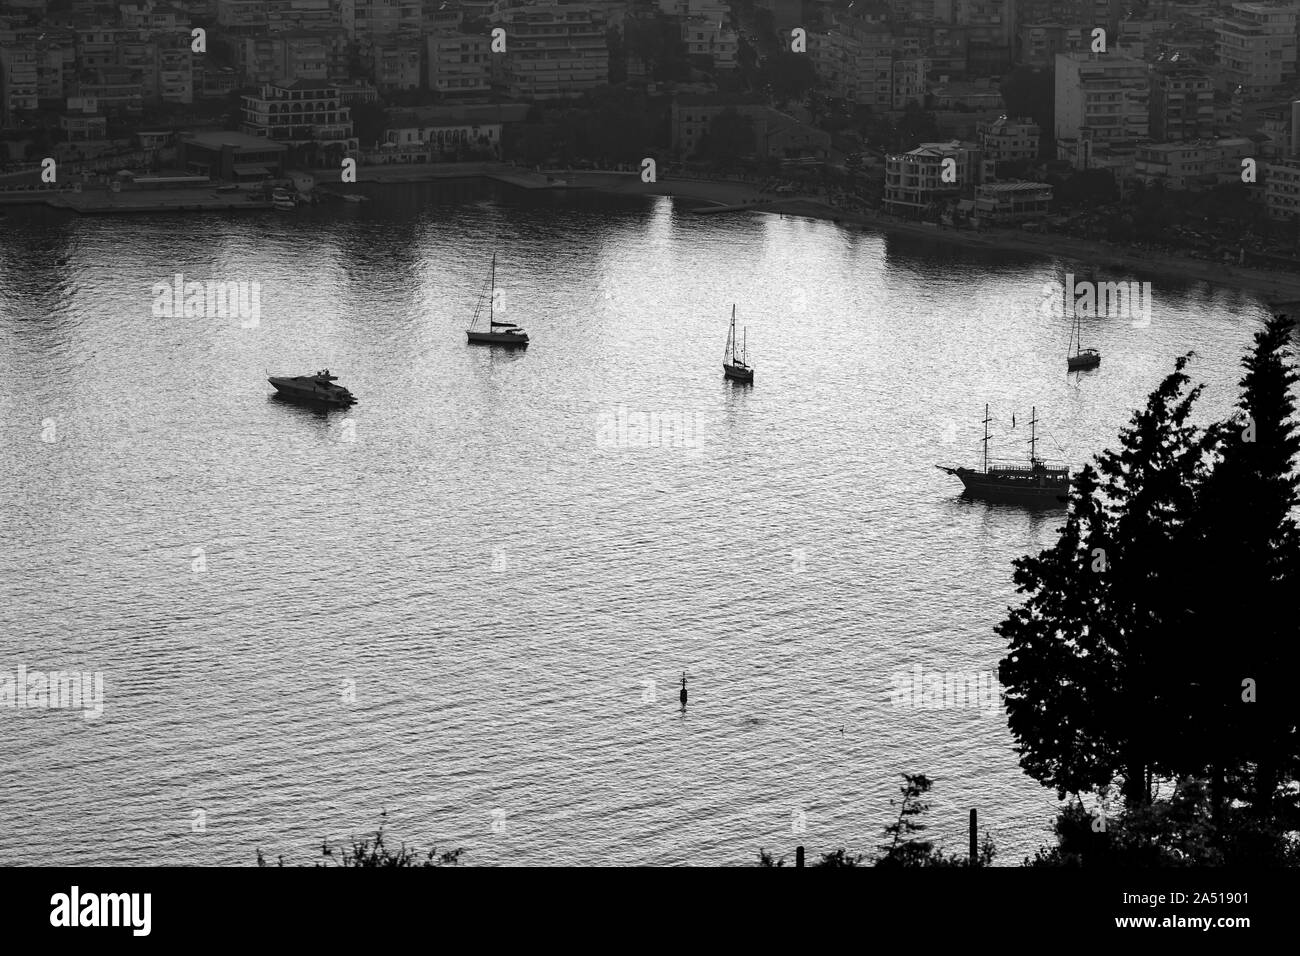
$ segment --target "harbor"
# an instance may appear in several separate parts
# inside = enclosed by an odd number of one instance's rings
[[[355,831],[381,805],[404,840],[472,847],[476,865],[553,863],[558,845],[577,864],[747,864],[759,847],[790,849],[792,813],[805,811],[809,846],[855,846],[887,824],[898,773],[922,770],[940,780],[933,831],[963,835],[973,805],[1011,863],[1050,841],[1051,798],[1020,769],[1002,711],[986,707],[917,710],[891,700],[891,675],[915,670],[995,676],[1006,643],[992,630],[1016,597],[1009,561],[1054,542],[1063,512],[975,498],[936,466],[979,468],[986,426],[990,459],[1040,457],[1078,467],[1107,446],[1178,355],[1193,348],[1203,418],[1230,413],[1243,350],[1268,305],[1256,296],[1197,281],[1155,283],[1150,325],[1102,315],[1082,319],[1082,342],[1106,356],[1095,372],[1068,371],[1072,318],[1042,313],[1042,288],[1062,275],[1050,257],[1012,257],[780,215],[688,216],[678,198],[584,194],[582,202],[473,177],[455,186],[360,184],[372,201],[242,215],[187,211],[176,217],[9,214],[0,235],[0,433],[11,524],[29,529],[0,553],[0,618],[17,658],[104,672],[104,722],[74,734],[0,742],[0,760],[76,761],[84,786],[70,792],[43,775],[10,776],[0,854],[12,859],[37,844],[53,863],[248,864],[252,846],[295,848]],[[159,829],[152,796],[169,790],[227,822],[221,842]],[[347,406],[280,400],[268,378],[310,377],[319,369],[359,400]],[[486,284],[495,319],[528,330],[527,349],[480,348],[466,339]],[[176,274],[212,290],[236,281],[258,289],[257,320],[176,292]],[[755,371],[752,386],[725,376],[732,351]],[[508,834],[492,834],[486,807],[505,810]],[[240,694],[207,693],[212,673]],[[685,670],[691,699],[684,715],[677,696]],[[98,823],[105,802],[115,807],[111,830]],[[156,285],[171,308],[150,311]],[[49,586],[27,586],[35,567]]]

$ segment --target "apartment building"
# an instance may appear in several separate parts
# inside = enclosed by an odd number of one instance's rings
[[[808,55],[818,76],[827,86],[828,95],[877,110],[887,110],[893,108],[894,94],[893,70],[894,66],[893,37],[888,31],[858,29],[850,24],[837,24],[831,31],[810,33],[808,37]]]
[[[1242,2],[1232,4],[1228,13],[1217,22],[1215,51],[1226,88],[1230,90],[1240,86],[1249,96],[1266,93],[1295,78],[1297,53],[1296,25],[1298,20],[1294,3],[1264,3]]]
[[[363,60],[366,64],[377,88],[383,92],[420,89],[424,81],[423,66],[423,40],[413,35],[382,37],[365,41],[360,45]]]
[[[1173,64],[1155,70],[1152,76],[1150,95],[1150,136],[1160,143],[1201,139],[1212,136],[1215,128],[1214,94],[1213,81],[1208,72],[1189,66],[1183,68]]]
[[[403,34],[418,36],[421,32],[424,15],[421,0],[340,0],[339,13],[341,25],[350,40],[362,40],[370,38],[391,37]]]
[[[38,107],[38,53],[34,44],[8,46],[0,45],[0,120],[6,125],[12,125],[18,113],[25,111],[35,111]]]
[[[243,121],[241,129],[246,134],[286,143],[315,143],[326,146],[340,146],[345,149],[356,149],[350,108],[342,104],[338,87],[332,83],[312,80],[297,80],[290,84],[270,83],[264,86],[258,95],[243,96]]]
[[[1147,63],[1112,54],[1060,53],[1055,57],[1055,135],[1058,140],[1078,140],[1087,136],[1096,147],[1145,140],[1149,133],[1149,79]]]
[[[235,40],[239,70],[246,83],[259,85],[293,78],[307,80],[327,80],[339,69],[346,66],[346,37],[340,32],[297,30],[242,36]]]
[[[1062,53],[1085,52],[1089,50],[1091,39],[1091,27],[1075,24],[1049,22],[1024,23],[1018,28],[1019,62],[1029,66],[1054,66],[1056,54]]]
[[[1038,157],[1042,132],[1041,127],[1030,119],[1024,118],[1011,119],[1004,115],[993,121],[977,123],[976,131],[978,143],[985,159],[995,163],[1031,161]]]
[[[1170,189],[1191,190],[1210,187],[1219,182],[1222,177],[1240,175],[1242,158],[1255,156],[1256,148],[1252,140],[1242,137],[1213,140],[1139,145],[1136,150],[1134,176],[1148,185],[1161,184]]]
[[[903,109],[912,103],[923,106],[925,102],[929,61],[923,57],[895,59],[892,64],[892,108]]]
[[[681,25],[682,38],[686,45],[689,56],[710,58],[715,69],[733,69],[737,66],[738,34],[720,20],[693,18],[684,21]]]
[[[450,95],[485,94],[491,91],[491,64],[490,37],[486,35],[473,35],[454,32],[428,36],[426,41],[427,57],[427,73],[426,88]]]
[[[981,220],[1001,224],[1019,223],[1046,217],[1049,213],[1053,194],[1053,187],[1044,183],[1017,181],[980,184],[975,189],[974,212]]]
[[[1291,159],[1276,163],[1263,166],[1265,194],[1265,204],[1268,217],[1279,220],[1291,220],[1300,217],[1300,160]]]
[[[513,97],[531,99],[561,98],[608,82],[608,53],[605,35],[607,26],[606,5],[584,1],[542,0],[529,6],[497,6],[489,21],[507,31],[507,50],[505,54],[493,54],[493,81]]]
[[[118,8],[120,26],[126,29],[135,30],[151,35],[155,33],[186,34],[190,32],[191,17],[187,11],[167,4],[140,3],[120,4]]]
[[[964,189],[973,189],[979,182],[981,163],[980,149],[974,144],[954,140],[946,142],[922,144],[910,152],[886,156],[884,208],[895,215],[917,218],[939,205],[959,199]],[[953,176],[945,177],[945,170],[950,168]]]

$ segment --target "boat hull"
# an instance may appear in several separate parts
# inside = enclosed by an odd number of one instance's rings
[[[313,382],[302,382],[289,378],[269,377],[268,381],[276,388],[278,397],[298,402],[345,407],[357,403],[355,399],[348,390],[338,387],[326,390]]]
[[[1029,476],[1022,478],[1009,478],[996,476],[966,468],[952,468],[939,466],[941,470],[957,477],[962,481],[966,494],[971,497],[989,501],[1050,507],[1065,507],[1068,503],[1070,483],[1051,476]]]
[[[472,344],[480,344],[497,345],[511,347],[525,347],[530,342],[526,333],[510,333],[467,330],[467,341]]]
[[[752,382],[754,373],[753,369],[747,366],[734,365],[727,363],[723,363],[724,377],[739,381]]]
[[[1101,359],[1100,354],[1094,354],[1082,353],[1078,355],[1069,357],[1067,363],[1069,370],[1081,370],[1095,368],[1100,365]]]

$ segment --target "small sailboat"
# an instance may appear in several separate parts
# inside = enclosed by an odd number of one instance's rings
[[[969,496],[986,500],[1011,503],[1059,507],[1067,505],[1071,480],[1069,467],[1050,464],[1037,457],[1036,408],[1031,412],[1029,445],[1030,455],[1028,464],[1013,464],[990,461],[988,454],[989,431],[987,426],[992,420],[986,403],[984,421],[983,468],[936,466],[942,471],[959,478]]]
[[[755,369],[747,362],[747,350],[746,331],[742,330],[742,343],[739,353],[737,353],[735,304],[733,308],[726,350],[724,356],[723,368],[725,377],[739,381],[752,382]]]
[[[1081,319],[1076,309],[1074,316],[1074,322],[1071,334],[1070,350],[1067,354],[1067,368],[1071,371],[1091,369],[1099,366],[1101,359],[1099,351],[1092,348],[1085,349],[1081,348]]]
[[[494,313],[495,271],[496,256],[494,252],[492,263],[491,276],[484,296],[480,297],[469,329],[466,330],[468,342],[474,344],[502,345],[510,347],[527,346],[529,339],[527,333],[515,323],[496,321]],[[487,330],[477,328],[485,298],[488,306]]]

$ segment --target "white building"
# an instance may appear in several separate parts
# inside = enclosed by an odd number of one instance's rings
[[[1149,123],[1149,79],[1147,63],[1111,54],[1060,53],[1055,58],[1055,135],[1057,139],[1079,140],[1088,139],[1096,146],[1147,139]]]
[[[1296,33],[1297,16],[1295,4],[1242,2],[1233,4],[1229,14],[1216,23],[1216,54],[1221,71],[1229,90],[1241,86],[1247,94],[1265,93],[1294,78],[1296,73],[1297,46]]]

